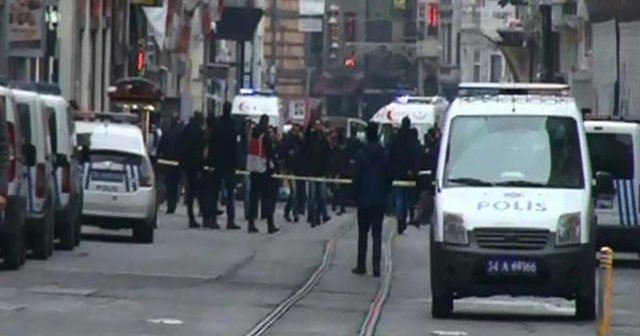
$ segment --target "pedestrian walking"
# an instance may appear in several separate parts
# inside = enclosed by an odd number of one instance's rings
[[[204,159],[205,135],[203,128],[204,120],[201,112],[195,110],[194,115],[184,129],[182,138],[183,146],[183,151],[180,164],[185,174],[187,182],[187,209],[189,220],[189,228],[196,228],[200,227],[196,220],[193,207],[195,198],[198,200],[200,211],[204,211],[204,203],[202,197],[202,192],[201,183]]]
[[[438,158],[440,146],[440,140],[437,128],[432,128],[425,134],[424,141],[425,145],[420,160],[420,171],[418,176],[417,185],[420,194],[419,199],[416,216],[416,226],[418,226],[423,222],[430,222],[433,214],[434,206],[435,189],[433,185],[438,163]]]
[[[335,146],[332,159],[333,165],[333,176],[339,179],[344,178],[346,179],[351,177],[349,162],[350,160],[346,137],[343,132],[337,132]],[[333,203],[333,211],[340,216],[346,212],[346,206],[348,187],[348,185],[336,183],[334,188]]]
[[[414,179],[417,162],[418,149],[416,147],[416,143],[411,134],[411,123],[409,118],[405,117],[402,121],[401,128],[394,137],[391,144],[390,157],[391,162],[393,162],[392,173],[394,180],[409,180]],[[411,197],[411,188],[398,186],[394,188],[395,212],[397,220],[397,229],[399,234],[403,234],[407,227],[408,216]]]
[[[162,135],[158,148],[158,157],[165,160],[179,162],[180,160],[182,150],[181,147],[182,127],[179,122],[179,117],[175,113],[171,119],[169,125]],[[166,192],[167,210],[167,214],[171,214],[175,213],[179,196],[179,186],[181,178],[181,174],[180,167],[176,166],[164,166],[164,181]]]
[[[262,213],[262,217],[266,219],[268,227],[268,233],[272,234],[279,231],[274,222],[273,207],[272,202],[276,201],[272,190],[273,182],[272,174],[274,173],[276,161],[274,153],[275,149],[269,134],[268,124],[269,120],[267,115],[262,115],[257,126],[253,129],[249,142],[249,146],[247,158],[247,169],[250,173],[250,208],[248,228],[249,233],[259,232],[255,226],[255,221],[258,217],[258,203],[260,202]]]
[[[214,149],[214,162],[217,193],[220,189],[224,190],[226,206],[227,220],[227,229],[232,230],[240,229],[235,222],[235,197],[236,177],[235,170],[237,165],[238,143],[238,135],[236,131],[235,124],[231,116],[232,105],[228,101],[223,104],[223,113],[217,125],[213,143]]]
[[[305,160],[306,164],[305,171],[308,176],[321,178],[326,176],[328,169],[328,160],[330,149],[324,130],[324,126],[319,119],[309,126],[306,132],[305,139]],[[330,220],[326,213],[326,192],[324,183],[313,181],[308,183],[308,191],[307,206],[308,204],[307,218],[312,228],[320,225],[322,221]]]
[[[371,232],[373,244],[372,268],[374,277],[379,277],[381,268],[382,230],[383,220],[386,202],[391,190],[393,179],[388,155],[380,143],[378,137],[378,129],[376,124],[370,123],[367,127],[366,135],[367,143],[356,156],[353,181],[353,197],[357,205],[358,211],[357,215],[358,227],[357,267],[351,270],[353,274],[361,275],[366,273],[366,258],[369,232]]]
[[[284,168],[287,174],[297,175],[301,175],[303,170],[303,162],[302,155],[304,143],[300,126],[294,124],[290,132],[283,137],[282,148],[282,153],[284,164]],[[289,180],[290,192],[284,211],[284,217],[287,222],[291,222],[291,216],[293,213],[293,221],[297,223],[299,221],[298,200],[299,200],[298,193],[300,192],[304,193],[304,183],[300,188],[300,181]]]
[[[217,131],[215,115],[209,114],[206,120],[206,130],[205,135],[206,139],[204,163],[205,167],[214,168],[212,169],[203,169],[201,182],[202,194],[202,202],[204,205],[201,211],[203,215],[203,227],[209,229],[218,230],[220,227],[217,222],[217,207],[219,195],[220,195],[216,176],[217,167],[215,165],[218,154],[216,151]]]

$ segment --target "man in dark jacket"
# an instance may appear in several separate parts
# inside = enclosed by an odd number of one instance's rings
[[[272,202],[275,202],[275,196],[272,192],[273,179],[272,176],[275,171],[276,160],[275,153],[275,147],[269,135],[268,123],[269,121],[268,116],[262,115],[257,126],[252,130],[247,160],[247,168],[250,172],[250,208],[248,228],[248,233],[254,233],[258,231],[254,224],[258,214],[258,202],[261,202],[262,217],[267,220],[268,229],[268,233],[272,234],[279,231],[274,222],[274,218]]]
[[[391,144],[390,159],[392,163],[392,175],[395,180],[411,180],[414,178],[418,160],[417,159],[418,150],[416,147],[416,142],[411,133],[411,123],[409,118],[405,117],[402,121],[401,128],[395,136]],[[407,224],[408,209],[410,200],[410,188],[402,187],[396,187],[394,191],[395,195],[395,210],[397,219],[398,233],[401,234],[406,230]]]
[[[179,116],[173,115],[168,128],[163,133],[158,150],[158,157],[165,160],[180,162],[181,154],[181,144],[182,128],[179,123]],[[167,196],[167,214],[171,214],[175,212],[179,195],[179,191],[178,188],[181,176],[180,168],[176,166],[168,166],[164,169],[165,173],[164,180]]]
[[[301,130],[299,125],[293,125],[291,130],[288,134],[284,136],[281,149],[284,162],[284,167],[287,174],[298,175],[302,175],[303,160],[302,156],[304,143]],[[291,191],[285,207],[284,216],[286,221],[291,222],[291,214],[293,211],[293,220],[297,223],[299,219],[298,202],[298,192],[304,192],[304,184],[300,187],[300,181],[289,181]]]
[[[202,193],[200,184],[201,182],[204,159],[205,135],[203,127],[204,118],[201,112],[195,111],[194,116],[184,128],[182,139],[183,149],[180,164],[186,176],[187,182],[187,208],[189,219],[189,228],[195,228],[200,227],[196,220],[193,209],[194,200],[197,198],[202,212],[203,210]]]
[[[330,146],[324,131],[324,126],[320,120],[316,120],[307,130],[305,138],[305,159],[306,167],[305,172],[308,176],[315,177],[326,177],[328,170],[328,158],[330,154]],[[322,221],[327,221],[330,219],[326,215],[326,199],[324,183],[320,182],[309,182],[308,209],[307,217],[312,227],[320,225],[322,216]]]
[[[235,183],[236,185],[235,170],[237,165],[238,141],[235,124],[231,116],[231,112],[232,106],[230,102],[225,102],[223,106],[223,114],[219,121],[214,134],[213,152],[215,153],[213,159],[215,170],[216,184],[217,188],[216,192],[219,192],[220,188],[224,188],[226,195],[227,229],[234,230],[241,229],[235,223]]]
[[[366,256],[369,230],[372,232],[373,246],[373,255],[372,264],[374,277],[379,277],[381,265],[382,231],[383,218],[388,195],[390,194],[393,180],[388,155],[379,142],[377,125],[370,123],[367,128],[366,136],[368,142],[357,155],[355,162],[353,182],[353,196],[358,208],[358,248],[357,267],[352,270],[353,274],[361,275],[366,273]]]

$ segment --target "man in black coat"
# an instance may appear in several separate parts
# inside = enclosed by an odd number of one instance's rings
[[[202,211],[203,211],[202,193],[200,184],[202,176],[204,160],[205,137],[205,133],[203,128],[204,118],[201,112],[195,111],[193,117],[185,127],[182,133],[182,147],[183,149],[180,164],[186,176],[187,182],[187,208],[189,220],[189,228],[195,228],[200,227],[196,220],[193,209],[193,202],[197,197]]]
[[[313,177],[326,177],[329,166],[330,145],[324,132],[324,126],[320,120],[316,120],[308,129],[305,136],[305,150],[304,148],[306,168],[305,171],[306,175]],[[312,227],[320,225],[322,221],[330,220],[326,214],[326,195],[325,184],[321,182],[309,182],[309,193],[307,201],[308,209],[307,217]]]
[[[165,160],[174,161],[179,162],[181,157],[181,139],[183,130],[179,123],[179,116],[173,115],[168,128],[163,133],[158,150],[158,157]],[[181,172],[179,166],[167,166],[165,169],[164,180],[167,196],[167,214],[171,214],[175,212],[179,195],[178,187],[181,179]]]
[[[393,179],[388,155],[379,142],[377,124],[369,123],[366,134],[367,143],[357,155],[355,162],[352,192],[358,208],[358,249],[357,266],[352,270],[353,274],[361,275],[366,273],[366,258],[369,230],[372,234],[373,244],[373,256],[372,261],[373,275],[379,278],[381,267],[382,230],[385,207],[391,190]]]
[[[411,132],[411,123],[409,118],[405,117],[402,121],[401,128],[394,137],[391,145],[390,158],[392,165],[392,175],[395,180],[412,180],[414,179],[418,161],[417,156],[419,152],[417,147],[417,143],[414,136]],[[406,229],[410,203],[410,196],[411,189],[404,187],[396,187],[394,191],[395,197],[395,209],[397,220],[397,229],[399,234],[403,234]]]
[[[235,193],[236,179],[235,170],[238,164],[237,160],[238,150],[238,136],[234,121],[231,116],[232,105],[228,101],[223,104],[223,114],[219,121],[214,134],[214,141],[213,146],[215,155],[213,159],[215,170],[216,184],[217,188],[216,192],[219,192],[220,188],[224,188],[226,196],[227,229],[234,230],[241,229],[235,223]]]
[[[293,125],[291,131],[283,137],[281,150],[285,169],[287,174],[297,175],[301,175],[303,171],[303,156],[302,158],[304,142],[302,137],[302,133],[299,125]],[[299,208],[298,201],[299,199],[298,192],[305,193],[303,181],[291,181],[290,183],[291,192],[286,204],[284,214],[285,220],[289,222],[291,221],[291,214],[293,211],[293,220],[298,223],[299,217]]]

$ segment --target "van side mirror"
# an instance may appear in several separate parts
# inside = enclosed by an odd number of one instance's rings
[[[614,196],[616,192],[614,185],[613,177],[609,172],[598,171],[595,175],[595,185],[592,193],[596,196]]]
[[[30,167],[32,167],[36,165],[36,149],[34,145],[30,144],[25,144],[23,147],[23,153],[26,161],[26,165]]]

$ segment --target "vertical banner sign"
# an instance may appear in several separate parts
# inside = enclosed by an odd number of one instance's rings
[[[10,4],[9,14],[8,33],[9,50],[11,54],[16,56],[37,57],[42,57],[44,54],[44,45],[43,41],[44,31],[44,5],[42,0],[13,0]]]

